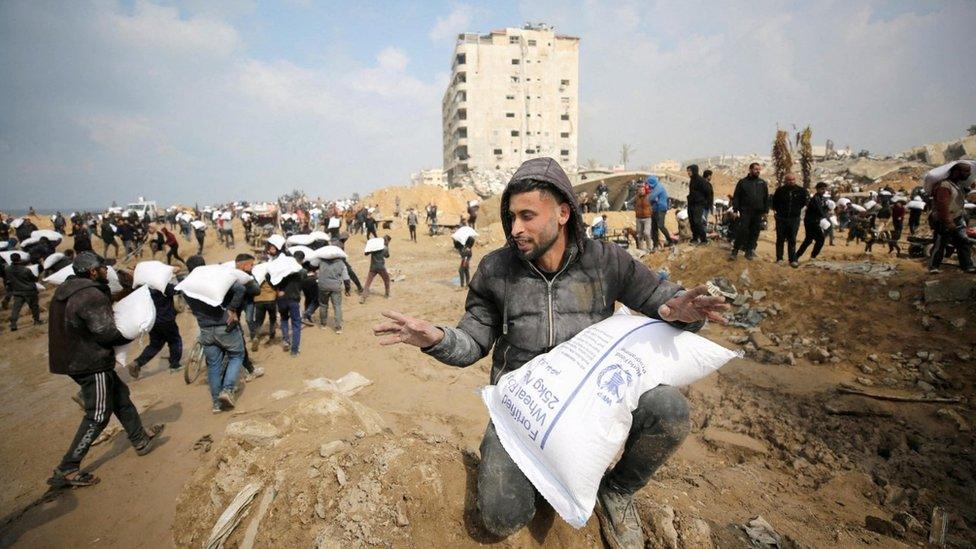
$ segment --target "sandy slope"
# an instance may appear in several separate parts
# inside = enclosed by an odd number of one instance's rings
[[[337,522],[335,513],[323,522],[308,503],[319,445],[336,436],[349,438],[348,427],[317,426],[289,437],[287,451],[259,463],[251,473],[282,471],[287,497],[278,499],[260,543],[307,546],[323,533],[359,543],[382,540],[400,546],[426,546],[446,541],[455,547],[495,543],[518,546],[591,546],[600,543],[595,519],[576,532],[543,508],[532,527],[505,541],[492,540],[479,530],[470,483],[487,414],[474,391],[487,380],[487,360],[462,371],[438,364],[411,348],[378,348],[369,329],[384,308],[394,308],[439,322],[454,323],[463,309],[464,293],[453,288],[457,259],[447,236],[408,243],[404,227],[396,227],[388,267],[404,280],[395,284],[391,300],[374,297],[365,305],[345,300],[346,330],[342,336],[316,328],[304,330],[301,358],[291,360],[278,348],[263,347],[254,357],[269,373],[246,387],[235,412],[212,416],[205,384],[186,386],[181,377],[167,374],[163,360],[152,364],[131,387],[135,401],[156,402],[144,415],[145,422],[167,422],[164,445],[147,457],[137,458],[122,436],[95,448],[85,463],[104,479],[96,487],[62,493],[30,508],[45,491],[44,482],[76,428],[80,411],[69,399],[74,383],[46,371],[46,329],[30,328],[0,335],[0,439],[1,512],[6,518],[0,543],[26,546],[105,545],[116,547],[198,545],[229,497],[211,485],[224,463],[250,449],[232,445],[222,437],[228,422],[252,419],[273,422],[316,395],[273,400],[270,394],[282,389],[301,393],[304,380],[356,371],[375,382],[352,399],[377,411],[390,430],[353,441],[349,456],[341,461],[355,486],[375,481],[383,503],[403,497],[410,525],[373,524],[373,530]],[[695,425],[693,434],[638,498],[641,513],[659,540],[668,537],[667,521],[683,545],[696,546],[704,526],[721,546],[742,545],[742,532],[734,526],[762,514],[779,532],[811,546],[901,545],[901,541],[864,530],[864,515],[890,516],[906,509],[927,525],[926,512],[937,502],[972,521],[972,457],[965,452],[973,438],[934,414],[941,406],[883,404],[894,416],[886,419],[827,416],[822,409],[837,382],[854,380],[866,353],[914,352],[923,345],[948,351],[951,345],[972,351],[972,333],[951,333],[940,323],[938,332],[904,337],[891,332],[916,320],[912,301],[921,276],[914,264],[900,262],[906,271],[895,283],[906,296],[892,307],[875,306],[867,313],[851,314],[851,300],[881,299],[890,288],[839,275],[817,275],[811,270],[792,271],[761,262],[725,264],[722,250],[708,248],[666,260],[663,253],[648,259],[653,265],[667,264],[673,277],[691,284],[722,273],[735,281],[747,265],[757,288],[769,289],[785,313],[762,324],[765,331],[786,336],[792,327],[820,337],[819,317],[840,319],[827,335],[833,347],[852,347],[841,363],[814,364],[802,358],[792,367],[740,359],[689,389]],[[944,360],[953,380],[949,392],[972,395],[972,376],[954,356]],[[745,446],[706,440],[709,427],[749,437]],[[743,331],[709,325],[704,334],[726,344]],[[188,313],[178,319],[188,348],[197,329]],[[208,244],[209,262],[229,260],[237,252]],[[214,450],[205,454],[192,449],[195,440],[209,433],[216,441]],[[334,493],[340,507],[345,488],[322,478],[319,490]],[[396,468],[388,477],[370,478],[380,461]],[[826,255],[855,259],[858,253],[830,248]],[[360,253],[350,254],[362,277],[367,266]],[[498,234],[493,245],[475,248],[475,261],[502,240]],[[812,318],[800,309],[810,299],[817,305]],[[353,237],[348,249],[361,250],[362,237]],[[760,255],[770,256],[766,233]],[[424,482],[437,479],[439,493]],[[431,475],[411,476],[410,470],[427,471]],[[908,495],[898,500],[892,486]],[[957,410],[972,418],[968,405]],[[956,519],[955,532],[966,527]]]

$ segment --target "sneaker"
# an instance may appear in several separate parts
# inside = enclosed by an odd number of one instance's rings
[[[16,325],[11,325],[10,327],[10,331],[13,332],[18,331],[18,329]]]
[[[365,304],[366,302],[366,296],[364,295],[363,294],[360,298],[359,303],[361,304]]]
[[[306,325],[307,326],[313,326],[313,323],[311,319],[306,317],[302,317],[302,324]]]
[[[141,366],[134,362],[127,365],[126,369],[128,373],[133,380],[137,380],[139,377]]]
[[[290,349],[290,345],[288,341],[283,341],[282,343],[282,347],[285,352],[288,352]]]
[[[791,261],[789,265],[793,268],[798,268],[799,264],[798,261]]]
[[[235,401],[234,396],[229,390],[225,390],[220,392],[218,396],[218,402],[222,405],[228,408],[233,408],[235,405]]]
[[[747,252],[746,252],[745,256],[746,260],[753,261],[756,257],[755,253],[751,250]]]
[[[335,330],[335,332],[337,335],[341,335],[343,332],[342,328],[341,327],[337,327]]]
[[[941,270],[938,268],[930,268],[928,272],[930,273],[928,274],[937,274],[941,273]],[[12,330],[16,329],[12,327]]]
[[[265,370],[261,367],[255,367],[252,372],[246,372],[244,378],[246,382],[250,382],[257,378],[261,377],[265,374]]]
[[[597,496],[596,513],[600,523],[602,533],[607,545],[613,549],[641,549],[645,547],[645,539],[642,528],[642,524],[635,507],[633,497],[619,494],[611,490],[601,483]]]
[[[213,404],[212,408],[212,412],[213,414],[217,414],[222,413],[223,410],[219,402]]]
[[[290,352],[290,357],[293,358],[297,358],[299,355],[299,353],[297,352]]]
[[[184,369],[182,364],[173,364],[169,366],[169,371],[171,374],[180,372]]]

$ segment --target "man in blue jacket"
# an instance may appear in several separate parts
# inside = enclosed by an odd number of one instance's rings
[[[666,228],[665,221],[669,203],[669,198],[666,190],[655,175],[649,175],[647,178],[647,184],[649,188],[648,200],[650,201],[652,213],[651,231],[653,246],[652,252],[659,250],[658,231],[662,235],[667,246],[672,246],[677,243],[671,237]]]

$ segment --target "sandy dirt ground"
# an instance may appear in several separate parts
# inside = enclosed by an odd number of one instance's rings
[[[476,390],[487,382],[487,359],[463,370],[441,365],[412,348],[377,346],[370,329],[384,310],[393,309],[449,325],[461,316],[465,294],[456,287],[458,260],[447,235],[408,242],[405,226],[395,225],[388,264],[395,281],[390,300],[375,294],[363,305],[346,298],[344,335],[317,327],[303,329],[300,357],[292,359],[277,346],[263,345],[253,358],[268,374],[246,385],[234,412],[212,415],[205,381],[188,386],[166,370],[165,351],[129,386],[146,423],[166,422],[163,444],[147,457],[137,457],[122,434],[94,448],[83,465],[103,479],[92,488],[48,493],[44,482],[66,448],[80,420],[71,379],[47,372],[47,335],[45,326],[0,332],[0,484],[0,546],[200,547],[222,510],[247,483],[256,482],[276,494],[258,528],[255,546],[446,546],[601,546],[596,518],[579,531],[563,523],[543,501],[531,526],[506,540],[494,540],[479,527],[473,489],[479,442],[488,418]],[[958,546],[971,546],[976,510],[972,424],[974,313],[972,303],[928,307],[919,301],[924,274],[917,264],[874,252],[874,261],[895,263],[899,272],[886,280],[807,267],[795,270],[772,264],[771,231],[763,232],[759,261],[728,263],[720,245],[650,255],[646,261],[689,286],[722,275],[744,290],[767,292],[751,303],[766,312],[759,337],[740,328],[709,325],[703,335],[731,347],[748,349],[747,355],[687,389],[695,423],[690,437],[637,498],[652,546],[733,547],[750,543],[743,524],[760,515],[782,536],[785,547],[913,546],[927,538],[932,507],[939,505],[950,511],[949,538]],[[853,383],[864,389],[901,395],[919,394],[916,382],[928,373],[936,394],[963,398],[957,404],[892,402],[836,393],[838,383]],[[307,389],[306,380],[340,377],[354,370],[373,382],[351,398]],[[860,251],[842,245],[825,249],[824,258],[848,262],[864,260]],[[360,278],[366,275],[362,236],[353,236],[347,247]],[[502,243],[498,227],[481,237],[473,262]],[[229,260],[239,251],[219,247],[211,237],[206,249],[208,263]],[[183,312],[178,319],[187,350],[198,332],[191,315]],[[261,436],[227,435],[229,423],[267,428]],[[228,546],[241,546],[254,509],[228,539]],[[868,515],[881,518],[893,529],[885,535],[865,528]],[[213,447],[194,448],[196,442],[209,434]],[[41,294],[44,311],[53,291]],[[331,441],[341,449],[325,451]]]

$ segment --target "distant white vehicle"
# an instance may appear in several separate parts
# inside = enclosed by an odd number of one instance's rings
[[[148,213],[149,220],[156,220],[160,214],[155,201],[146,201],[142,200],[138,202],[129,204],[125,208],[124,215],[128,216],[135,213],[141,221]]]

